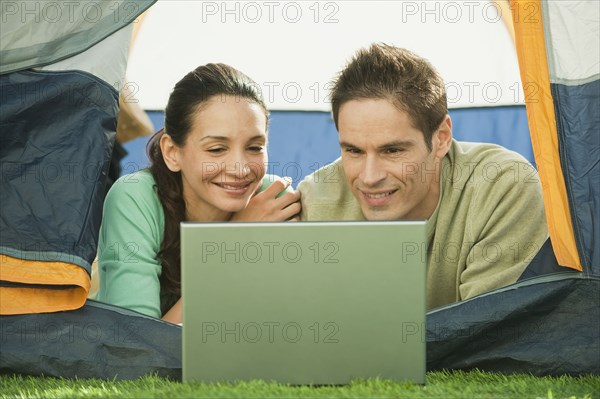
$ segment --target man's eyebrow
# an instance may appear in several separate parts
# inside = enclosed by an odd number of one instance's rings
[[[414,146],[415,144],[413,141],[409,140],[397,140],[388,143],[382,144],[384,145],[379,146],[379,149],[384,149],[401,147],[402,148],[407,149]]]
[[[396,140],[383,144],[377,148],[381,149],[385,149],[395,147],[409,148],[415,145],[415,143],[411,140]],[[351,147],[356,148],[360,148],[355,145],[348,143],[344,141],[340,141],[339,144],[342,147],[347,148]]]
[[[339,144],[341,147],[348,148],[350,147],[354,148],[358,148],[358,147],[352,144],[348,143],[344,141],[340,141]]]

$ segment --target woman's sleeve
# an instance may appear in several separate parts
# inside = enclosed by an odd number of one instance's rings
[[[134,310],[147,315],[160,318],[160,289],[159,276],[161,272],[161,266],[157,258],[162,238],[163,212],[153,188],[153,181],[138,173],[121,178],[113,186],[105,199],[98,249],[100,288],[97,300]]]

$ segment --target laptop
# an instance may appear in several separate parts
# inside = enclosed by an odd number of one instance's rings
[[[228,382],[257,379],[295,385],[343,385],[355,379],[378,378],[424,384],[426,368],[425,329],[426,295],[426,255],[425,222],[311,222],[289,223],[181,223],[183,319],[183,380],[190,382]]]

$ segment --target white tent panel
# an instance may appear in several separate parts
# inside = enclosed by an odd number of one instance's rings
[[[407,48],[430,60],[438,69],[447,82],[449,106],[453,108],[523,104],[523,98],[514,44],[502,20],[502,10],[492,1],[396,1],[368,1],[304,2],[268,1],[260,2],[166,1],[160,0],[149,11],[143,22],[129,60],[128,80],[136,85],[136,95],[144,109],[164,109],[170,91],[178,79],[197,66],[210,62],[224,62],[236,67],[252,77],[259,85],[270,109],[281,110],[316,110],[327,111],[331,108],[327,98],[331,81],[357,49],[373,42],[383,42]]]
[[[596,1],[563,1],[544,2],[546,14],[545,25],[551,43],[546,43],[551,79],[552,83],[574,84],[597,79],[600,72],[600,4]]]
[[[114,87],[117,92],[121,90],[125,74],[127,62],[127,58],[132,31],[132,25],[130,24],[109,36],[97,44],[79,54],[73,56],[59,61],[52,64],[36,68],[36,70],[52,71],[77,70],[88,72],[103,80],[108,84]]]

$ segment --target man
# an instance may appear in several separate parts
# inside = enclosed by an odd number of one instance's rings
[[[448,113],[444,82],[429,62],[406,50],[382,44],[376,44],[367,49],[361,49],[340,74],[332,91],[332,113],[338,131],[342,155],[340,159],[309,176],[299,186],[302,203],[301,220],[427,220],[428,260],[427,293],[428,309],[468,298],[515,282],[548,237],[540,183],[535,170],[522,156],[496,145],[458,142],[452,138],[452,123]]]

